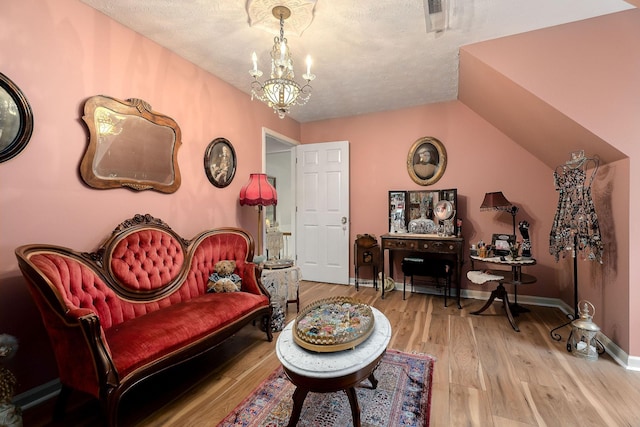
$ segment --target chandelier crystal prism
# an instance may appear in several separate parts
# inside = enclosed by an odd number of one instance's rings
[[[254,79],[251,84],[251,99],[257,98],[274,109],[282,120],[293,105],[305,105],[310,98],[312,88],[309,83],[317,77],[311,71],[311,57],[307,56],[306,63],[307,67],[306,73],[301,76],[307,82],[302,86],[294,80],[293,60],[284,33],[284,20],[290,17],[291,12],[286,6],[275,6],[272,11],[273,15],[280,21],[280,35],[274,38],[274,43],[271,53],[271,74],[269,79],[262,83],[257,79],[264,74],[257,67],[257,54],[253,52],[252,57],[253,67],[249,72]]]

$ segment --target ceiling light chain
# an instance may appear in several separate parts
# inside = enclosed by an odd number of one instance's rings
[[[317,77],[310,72],[311,62],[310,55],[306,59],[307,72],[301,76],[307,81],[302,87],[294,79],[293,61],[287,44],[287,40],[284,36],[284,22],[291,14],[290,10],[283,6],[275,6],[272,12],[275,17],[280,19],[280,36],[274,37],[274,43],[271,53],[271,78],[263,84],[257,79],[264,74],[257,68],[257,57],[254,51],[252,55],[253,69],[248,72],[254,79],[251,84],[251,99],[257,98],[272,107],[282,120],[288,112],[292,105],[305,105],[310,98],[312,88],[309,83]]]

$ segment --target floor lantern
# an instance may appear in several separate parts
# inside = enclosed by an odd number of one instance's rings
[[[592,320],[596,308],[589,301],[583,300],[578,303],[578,308],[579,318],[571,322],[572,326],[571,335],[569,339],[571,350],[576,357],[583,358],[589,360],[597,360],[599,353],[603,352],[604,348],[597,338],[597,335],[600,329]]]

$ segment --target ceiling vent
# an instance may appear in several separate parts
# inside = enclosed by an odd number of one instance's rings
[[[448,27],[448,12],[449,0],[423,0],[425,12],[426,33],[435,33],[439,35],[445,31]]]
[[[442,11],[442,0],[426,0],[425,4],[427,5],[428,10],[428,14],[432,14],[441,13]]]

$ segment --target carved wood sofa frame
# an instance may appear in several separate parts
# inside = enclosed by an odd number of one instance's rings
[[[271,310],[268,292],[259,280],[258,267],[253,263],[254,243],[250,235],[239,228],[222,228],[201,232],[190,240],[183,239],[161,220],[147,214],[136,216],[119,224],[95,252],[78,252],[65,247],[50,245],[25,245],[17,248],[15,252],[28,288],[38,307],[54,351],[62,387],[54,412],[54,419],[62,418],[68,397],[72,390],[82,391],[100,399],[109,425],[116,425],[119,403],[123,395],[139,382],[163,370],[209,351],[248,324],[260,320],[270,342],[273,338],[270,326]],[[242,291],[230,293],[207,293],[208,278],[219,260],[236,260],[236,273],[242,278]]]

